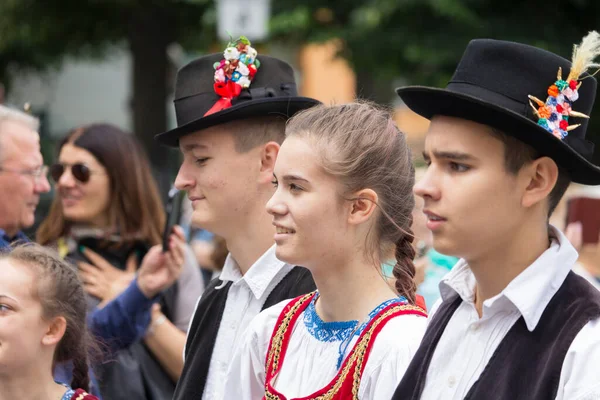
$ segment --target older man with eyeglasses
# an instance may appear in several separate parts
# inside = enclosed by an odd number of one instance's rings
[[[35,117],[15,109],[0,105],[0,248],[5,247],[17,240],[28,240],[21,231],[33,225],[35,216],[35,211],[39,201],[40,195],[50,190],[50,185],[47,179],[47,167],[43,165],[43,159],[40,149],[40,141],[38,132],[39,122]]]

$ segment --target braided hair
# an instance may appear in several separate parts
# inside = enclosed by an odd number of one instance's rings
[[[400,238],[396,244],[395,257],[396,255],[396,263],[393,269],[393,275],[396,280],[395,285],[397,292],[407,298],[410,302],[414,304],[416,299],[415,293],[416,291],[416,286],[414,278],[416,271],[413,261],[416,254],[414,246],[413,247],[414,236],[410,228],[405,228],[405,232]],[[412,225],[412,215],[409,221],[411,221],[409,226]]]
[[[84,290],[75,267],[61,259],[55,251],[35,244],[22,244],[14,248],[11,252],[2,254],[0,258],[11,260],[33,269],[37,277],[37,291],[42,307],[44,317],[49,319],[59,316],[65,317],[66,323],[66,330],[55,351],[53,362],[53,369],[56,364],[69,361],[73,361],[73,376],[71,384],[72,388],[80,388],[88,391],[90,382],[88,372],[90,351],[96,348],[87,328],[86,317],[86,300]]]

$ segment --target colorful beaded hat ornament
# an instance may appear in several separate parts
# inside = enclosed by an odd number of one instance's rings
[[[568,132],[577,128],[580,124],[569,125],[568,121],[569,117],[589,118],[589,116],[572,110],[572,105],[579,98],[578,90],[582,83],[578,78],[590,68],[600,68],[600,64],[593,62],[596,56],[600,55],[600,36],[596,31],[592,31],[583,39],[580,45],[575,45],[573,50],[571,70],[566,80],[562,80],[562,69],[559,67],[556,82],[549,87],[547,92],[548,96],[545,102],[542,101],[535,96],[529,95],[530,102],[529,103],[538,119],[537,123],[549,132],[559,139],[563,140],[568,136]],[[532,101],[538,105],[537,109],[532,102]]]
[[[221,98],[208,110],[204,117],[227,108],[231,107],[231,100],[239,96],[242,90],[249,87],[260,65],[257,55],[257,51],[251,47],[251,43],[245,36],[241,36],[237,40],[229,42],[224,52],[224,59],[214,64],[215,71],[214,78],[214,90]]]

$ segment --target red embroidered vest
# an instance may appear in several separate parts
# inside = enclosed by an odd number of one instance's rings
[[[338,400],[358,399],[358,392],[363,371],[368,359],[371,348],[378,334],[389,320],[399,315],[416,315],[427,316],[424,310],[417,306],[406,304],[396,304],[388,305],[372,318],[360,335],[350,354],[346,357],[338,373],[327,386],[308,396],[291,400]],[[282,310],[272,334],[266,359],[265,395],[262,400],[289,400],[277,391],[272,385],[273,378],[278,374],[283,363],[294,325],[299,317],[311,302],[316,292],[295,298]]]

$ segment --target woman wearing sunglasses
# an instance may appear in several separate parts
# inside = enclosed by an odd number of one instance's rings
[[[56,194],[49,213],[37,233],[38,243],[57,245],[60,254],[77,262],[88,297],[88,308],[101,307],[124,290],[134,278],[137,266],[150,247],[160,243],[165,220],[165,212],[146,157],[134,136],[108,124],[96,124],[78,128],[70,132],[58,145],[58,161],[50,167],[50,175],[55,183]],[[147,336],[111,357],[114,361],[100,365],[95,369],[99,376],[102,397],[108,399],[128,399],[137,398],[170,399],[183,365],[181,356],[185,341],[185,333],[194,310],[195,303],[203,288],[200,272],[192,252],[188,247],[182,273],[176,285],[164,292],[158,306],[153,309]]]

